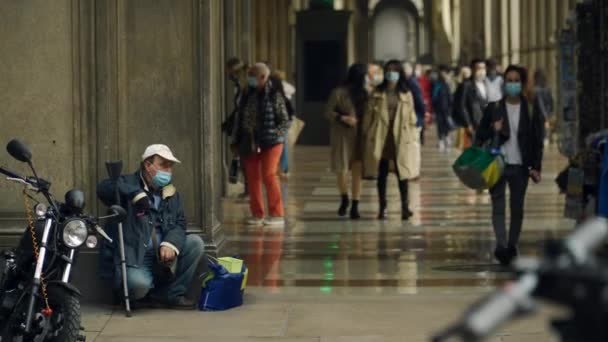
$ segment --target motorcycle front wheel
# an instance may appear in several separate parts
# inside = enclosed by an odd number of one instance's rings
[[[33,336],[24,336],[18,333],[15,327],[19,325],[25,316],[26,305],[23,302],[10,319],[11,321],[7,326],[1,337],[0,342],[77,342],[79,339],[80,328],[81,324],[80,303],[77,295],[58,286],[53,286],[48,289],[48,294],[49,304],[53,311],[52,317],[44,318],[39,314],[44,307],[44,302],[40,297],[36,309],[36,318],[43,319],[41,332]]]

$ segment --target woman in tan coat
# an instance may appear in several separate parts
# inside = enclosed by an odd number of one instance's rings
[[[362,127],[365,141],[364,162],[365,178],[377,177],[377,185],[380,208],[379,219],[385,219],[387,215],[386,211],[387,205],[386,193],[387,179],[390,167],[394,168],[398,177],[402,208],[402,219],[407,220],[413,215],[409,208],[408,191],[408,179],[416,178],[419,172],[417,150],[420,136],[416,127],[416,116],[412,94],[408,87],[402,64],[398,61],[390,61],[384,66],[385,76],[385,81],[372,93]]]
[[[367,64],[354,64],[349,68],[347,80],[345,84],[333,90],[328,103],[325,115],[330,122],[331,160],[331,169],[337,176],[338,185],[341,196],[341,202],[338,212],[338,216],[345,216],[349,207],[348,184],[348,172],[352,169],[352,203],[350,213],[351,219],[360,219],[358,207],[361,190],[362,168],[361,164],[363,147],[360,135],[360,128],[367,103],[368,97],[366,76],[367,72]]]

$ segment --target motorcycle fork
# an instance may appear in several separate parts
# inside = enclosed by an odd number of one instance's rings
[[[62,256],[62,258],[66,263],[62,277],[62,282],[67,283],[69,282],[72,266],[72,265],[74,261],[75,254],[75,250],[71,249],[69,253],[69,256]]]
[[[32,327],[32,322],[34,314],[34,309],[36,300],[36,296],[40,288],[41,284],[42,272],[46,256],[48,239],[52,226],[53,222],[52,218],[46,218],[45,224],[38,257],[31,291],[28,306],[24,332],[28,335],[31,331]]]

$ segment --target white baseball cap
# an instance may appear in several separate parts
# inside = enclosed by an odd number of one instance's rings
[[[167,160],[171,161],[175,163],[181,163],[173,154],[169,147],[165,145],[161,144],[154,144],[149,146],[148,146],[142,156],[142,161],[143,161],[155,155],[157,155]]]

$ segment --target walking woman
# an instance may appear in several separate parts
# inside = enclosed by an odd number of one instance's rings
[[[248,71],[248,91],[241,100],[238,119],[235,125],[234,141],[232,147],[234,153],[238,153],[244,162],[246,173],[246,177],[249,187],[251,217],[247,219],[246,224],[253,226],[265,225],[270,226],[284,226],[285,222],[280,184],[277,175],[277,169],[283,148],[283,144],[288,126],[288,114],[284,98],[276,84],[270,79],[270,71],[267,65],[263,63],[257,63]],[[262,190],[262,183],[264,183],[268,199],[268,217],[266,214]]]
[[[394,60],[388,62],[384,68],[385,75],[384,82],[372,93],[364,119],[363,128],[365,139],[364,168],[366,178],[376,176],[380,210],[378,218],[384,220],[387,216],[387,178],[392,165],[397,174],[401,199],[402,219],[407,220],[413,215],[409,208],[408,191],[408,179],[412,179],[418,176],[417,155],[418,151],[417,147],[420,137],[416,126],[417,120],[412,93],[409,89],[403,67],[399,61]]]
[[[522,227],[524,215],[524,203],[529,177],[536,183],[540,182],[543,152],[544,129],[544,116],[535,108],[531,107],[522,91],[527,86],[527,71],[521,67],[512,65],[507,68],[504,76],[505,82],[503,100],[487,105],[476,136],[476,145],[481,146],[497,138],[501,151],[505,158],[506,164],[504,175],[490,191],[492,200],[492,221],[496,239],[495,257],[503,265],[509,265],[518,253],[517,247]],[[506,230],[505,216],[506,198],[505,191],[509,185],[511,218],[509,233]]]
[[[366,78],[367,64],[354,64],[349,69],[346,84],[334,89],[330,97],[325,114],[331,125],[330,131],[331,151],[331,169],[337,176],[338,185],[341,196],[341,201],[338,212],[338,216],[345,216],[350,205],[348,193],[348,172],[352,169],[352,204],[350,208],[350,219],[360,219],[358,206],[361,192],[362,166],[361,162],[362,150],[362,140],[360,136],[360,127],[368,99],[368,95]]]

